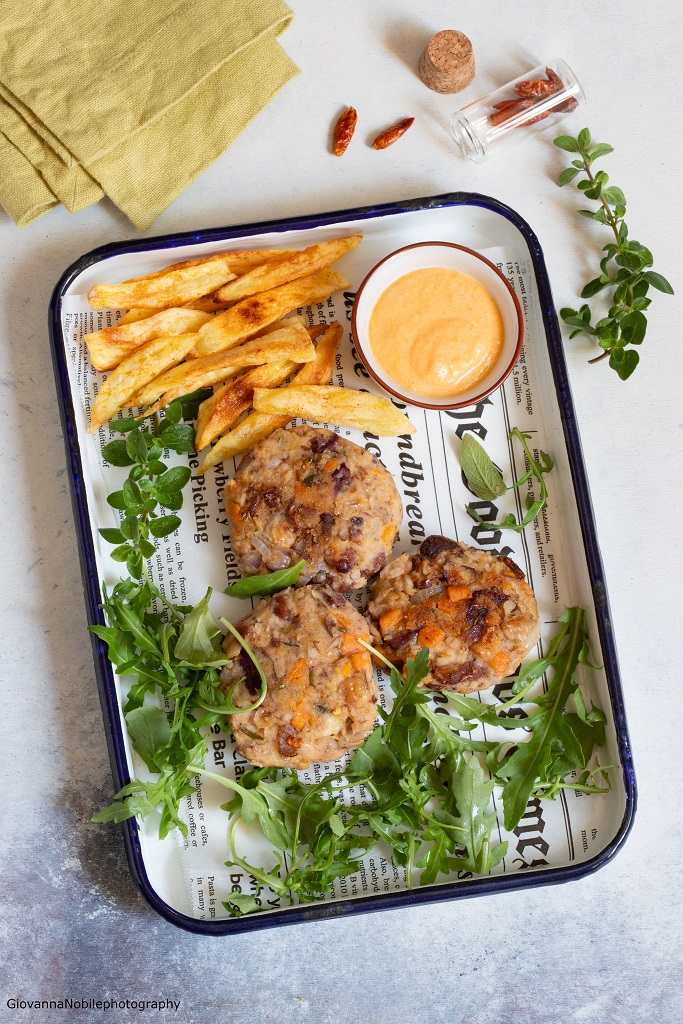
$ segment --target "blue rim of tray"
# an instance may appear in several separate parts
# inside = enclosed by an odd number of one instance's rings
[[[614,839],[594,857],[581,863],[450,882],[421,889],[358,897],[317,905],[301,905],[267,913],[222,920],[199,920],[181,913],[162,900],[152,886],[147,875],[135,818],[122,823],[125,845],[131,872],[144,897],[156,911],[176,926],[201,934],[230,934],[345,915],[365,913],[571,881],[603,867],[622,846],[632,826],[637,802],[635,778],[607,593],[589,489],[558,323],[542,250],[534,231],[514,210],[492,198],[474,193],[455,192],[378,205],[235,226],[209,229],[108,244],[83,255],[67,269],[55,287],[49,307],[49,334],[71,485],[71,491],[89,624],[103,624],[100,587],[96,566],[92,527],[88,514],[81,459],[61,326],[62,297],[74,279],[90,266],[114,255],[219,241],[279,231],[306,230],[347,221],[367,220],[414,211],[466,205],[480,207],[504,217],[520,232],[528,247],[536,278],[542,316],[576,498],[621,763],[626,801],[624,816]],[[108,747],[116,791],[130,780],[111,665],[103,642],[90,633]]]

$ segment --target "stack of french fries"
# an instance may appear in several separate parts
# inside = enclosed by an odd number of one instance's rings
[[[196,432],[197,452],[216,441],[203,460],[199,473],[230,457],[246,452],[251,446],[294,417],[349,426],[391,436],[415,431],[412,423],[387,400],[364,392],[330,387],[336,353],[343,332],[340,323],[306,328],[303,316],[291,315],[296,309],[325,301],[334,291],[350,288],[350,283],[330,266],[363,239],[357,234],[316,244],[302,250],[256,250],[231,252],[176,264],[156,273],[117,284],[94,285],[87,298],[95,309],[126,309],[126,314],[115,326],[84,335],[94,369],[108,373],[91,411],[90,433],[95,431],[123,408],[138,408],[141,418],[198,389],[221,385],[199,408]]]

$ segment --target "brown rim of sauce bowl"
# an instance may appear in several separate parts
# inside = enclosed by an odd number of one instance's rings
[[[495,265],[477,251],[456,243],[440,241],[414,243],[393,251],[377,263],[365,277],[357,291],[352,310],[351,323],[352,337],[362,364],[374,380],[388,393],[401,401],[413,406],[436,411],[445,411],[469,407],[486,397],[502,385],[512,371],[519,357],[524,339],[524,323],[521,305],[510,283]],[[494,381],[467,398],[450,401],[431,402],[425,398],[413,397],[400,390],[400,386],[371,364],[366,349],[371,351],[369,337],[361,340],[358,329],[358,307],[366,288],[377,271],[400,254],[423,247],[436,248],[444,247],[459,250],[486,265],[504,286],[516,316],[516,337],[512,357],[505,360],[504,365]],[[381,289],[376,300],[394,281],[412,271],[408,268],[399,273]],[[499,359],[487,376],[494,372],[503,360]],[[416,266],[411,269],[427,269],[427,267]],[[493,295],[498,306],[503,317],[503,311]],[[456,269],[444,265],[442,269]],[[441,269],[436,263],[434,268]]]

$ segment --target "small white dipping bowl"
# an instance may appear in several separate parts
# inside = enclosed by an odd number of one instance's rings
[[[352,330],[359,357],[370,374],[384,390],[406,403],[428,409],[445,410],[468,407],[485,397],[501,385],[510,373],[519,356],[523,340],[523,316],[519,301],[507,280],[493,264],[478,252],[450,242],[423,242],[407,246],[388,255],[373,268],[363,281],[357,293],[352,312]],[[468,275],[485,287],[493,298],[501,314],[504,330],[503,343],[499,357],[489,373],[473,387],[451,397],[430,398],[410,390],[392,380],[375,359],[369,340],[369,322],[375,305],[382,294],[396,280],[413,271],[428,268],[443,268],[455,270]]]

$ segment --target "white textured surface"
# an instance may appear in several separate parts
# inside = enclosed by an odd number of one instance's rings
[[[558,305],[572,304],[592,270],[603,233],[576,215],[578,194],[553,184],[565,156],[542,140],[478,167],[457,156],[446,130],[450,111],[546,59],[561,55],[574,69],[588,94],[588,110],[567,122],[567,131],[587,125],[617,152],[603,164],[628,196],[631,233],[654,251],[656,267],[675,284],[676,298],[655,294],[640,368],[625,384],[603,365],[587,366],[587,348],[576,339],[566,350],[605,564],[640,795],[634,830],[615,862],[582,881],[561,886],[221,939],[201,938],[177,931],[148,909],[129,877],[118,831],[88,824],[90,815],[111,793],[111,780],[87,635],[79,566],[46,329],[46,312],[52,288],[66,266],[89,248],[137,234],[107,202],[73,217],[57,210],[21,232],[0,216],[0,287],[3,555],[1,666],[3,689],[5,814],[0,845],[4,876],[0,925],[0,1004],[7,1015],[6,998],[176,998],[182,1021],[327,1022],[530,1024],[676,1024],[682,1019],[681,970],[680,744],[681,552],[678,524],[683,472],[681,282],[675,228],[680,160],[680,106],[671,71],[679,66],[680,13],[673,3],[551,4],[537,2],[417,5],[406,0],[351,0],[342,6],[291,0],[297,18],[282,42],[303,71],[229,150],[154,226],[155,234],[252,221],[463,189],[492,195],[518,210],[540,236]],[[450,26],[471,36],[477,61],[476,81],[458,98],[427,92],[413,70],[431,33]],[[353,144],[341,161],[329,153],[330,125],[349,103],[361,116]],[[367,145],[378,129],[411,114],[417,119],[409,134],[393,148],[378,154]],[[138,1020],[148,1015],[125,1011],[73,1015],[73,1020]],[[64,1013],[22,1011],[19,1020],[67,1019]]]

